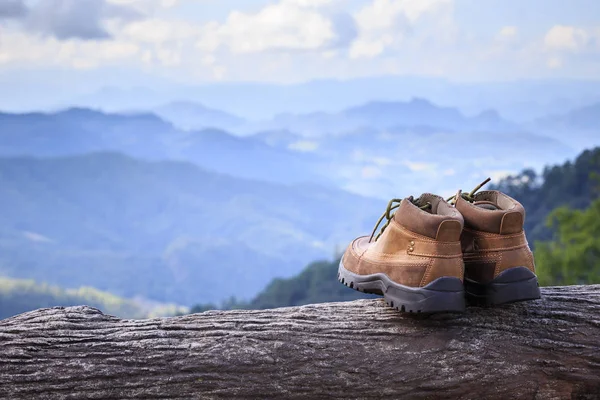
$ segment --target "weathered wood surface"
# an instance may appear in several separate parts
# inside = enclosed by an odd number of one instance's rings
[[[491,309],[471,308],[463,315],[407,316],[388,308],[378,299],[259,311],[209,312],[181,317],[134,321],[115,318],[88,307],[42,309],[0,321],[0,399],[101,399],[292,398],[346,398],[553,399],[600,399],[600,285],[543,289],[543,300]]]

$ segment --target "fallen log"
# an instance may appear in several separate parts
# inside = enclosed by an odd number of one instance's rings
[[[388,308],[380,299],[255,311],[214,311],[179,317],[144,320],[122,320],[85,306],[36,310],[0,322],[0,399],[101,399],[309,398],[506,399],[600,399],[600,285],[544,288],[542,300],[496,308],[469,308],[465,314],[405,315]]]

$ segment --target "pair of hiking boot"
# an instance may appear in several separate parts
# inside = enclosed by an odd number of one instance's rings
[[[428,192],[417,198],[394,199],[390,201],[384,214],[378,222],[371,236],[359,237],[349,245],[340,262],[338,278],[343,284],[358,291],[383,295],[387,303],[400,311],[419,313],[448,312],[463,312],[467,304],[489,306],[541,298],[533,257],[524,233],[525,210],[518,201],[499,191],[478,191],[489,179],[468,194],[460,192],[448,200]],[[377,235],[377,229],[383,220],[387,220]]]

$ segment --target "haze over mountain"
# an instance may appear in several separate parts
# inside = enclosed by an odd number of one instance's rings
[[[12,211],[0,214],[0,275],[16,278],[29,278],[66,287],[92,286],[126,297],[142,296],[154,300],[189,304],[202,301],[216,301],[231,296],[246,298],[256,293],[275,276],[291,276],[312,260],[330,256],[337,245],[345,245],[354,232],[368,232],[384,205],[382,201],[376,201],[352,195],[339,190],[309,185],[287,186],[240,179],[206,171],[188,163],[139,161],[116,153],[98,153],[80,156],[44,159],[25,157],[0,159],[0,196],[4,209]]]
[[[552,116],[541,120],[547,123],[548,126],[553,126],[555,128],[587,130],[587,131],[600,130],[600,102],[583,107],[575,109],[561,115]]]
[[[600,84],[599,80],[569,79],[524,79],[509,81],[463,83],[441,78],[417,76],[398,76],[392,75],[346,79],[320,79],[291,84],[236,82],[189,85],[178,84],[164,79],[132,76],[126,85],[113,86],[107,85],[82,93],[72,90],[67,92],[61,84],[64,80],[80,84],[76,87],[89,87],[91,82],[99,80],[94,71],[82,71],[75,74],[69,74],[58,80],[47,79],[32,80],[19,71],[9,74],[0,75],[0,83],[7,90],[0,92],[0,109],[15,111],[40,110],[53,110],[75,105],[113,112],[125,110],[154,110],[172,102],[190,102],[226,112],[242,118],[256,121],[269,119],[279,114],[288,113],[302,114],[319,112],[336,113],[344,109],[374,101],[407,101],[415,97],[425,98],[439,105],[454,107],[469,115],[476,115],[489,109],[497,110],[505,118],[521,123],[526,122],[552,114],[562,113],[600,100]],[[118,71],[111,71],[113,77]]]
[[[440,107],[424,99],[414,99],[408,102],[374,102],[335,113],[281,116],[263,124],[247,123],[241,129],[250,132],[263,127],[258,133],[240,137],[219,129],[205,129],[198,131],[183,131],[153,114],[111,114],[79,108],[54,113],[0,114],[0,155],[10,156],[19,155],[54,156],[82,154],[94,151],[118,151],[141,159],[190,161],[204,168],[239,177],[286,184],[308,182],[331,185],[363,195],[384,198],[397,196],[397,192],[439,191],[447,194],[467,179],[473,179],[475,166],[477,179],[484,175],[498,176],[527,167],[539,168],[551,161],[561,161],[576,154],[580,148],[572,140],[566,145],[561,136],[546,137],[539,129],[532,133],[504,119],[492,110],[473,117],[467,117],[455,108]],[[468,157],[457,157],[466,147],[470,148]],[[207,118],[207,124],[217,124],[215,119]]]
[[[557,138],[579,148],[585,148],[597,145],[600,138],[600,101],[583,107],[574,109],[570,111],[548,116],[541,118],[530,124],[530,128],[539,132],[544,132],[546,135]]]
[[[306,114],[280,114],[270,121],[252,126],[251,130],[287,130],[309,136],[338,135],[363,128],[379,129],[410,128],[427,127],[440,130],[455,131],[467,131],[504,132],[518,129],[518,125],[503,119],[495,110],[487,110],[472,118],[464,116],[458,109],[451,107],[440,107],[425,99],[419,98],[414,98],[406,102],[399,101],[393,102],[376,101],[348,108],[338,113],[329,113],[321,112]]]
[[[499,176],[569,158],[578,151],[561,140],[526,130],[491,110],[469,118],[455,108],[440,107],[422,98],[404,102],[372,102],[339,112],[281,116],[270,121],[272,128],[241,137],[220,129],[182,130],[152,113],[112,114],[78,107],[54,113],[0,114],[0,197],[9,212],[0,216],[0,277],[29,278],[66,287],[92,286],[125,297],[141,296],[150,300],[186,304],[221,301],[230,296],[249,299],[273,278],[291,276],[312,260],[330,257],[337,245],[343,248],[351,237],[369,232],[388,198],[433,191],[446,195],[479,182],[489,175]],[[246,129],[254,124],[211,110],[193,122],[210,125],[238,123]],[[355,196],[348,191],[378,199]]]
[[[200,130],[208,128],[217,128],[234,132],[245,124],[244,119],[219,110],[209,108],[197,103],[181,101],[176,101],[156,108],[153,110],[157,115],[184,130]]]

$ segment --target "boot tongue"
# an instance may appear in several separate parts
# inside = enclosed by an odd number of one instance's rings
[[[422,210],[431,214],[436,214],[438,205],[441,199],[439,196],[429,193],[423,193],[412,203],[419,207],[429,206],[426,208]]]
[[[485,209],[492,210],[499,210],[500,208],[498,205],[491,201],[486,200],[482,200],[480,201],[475,201],[473,204],[478,207]]]

